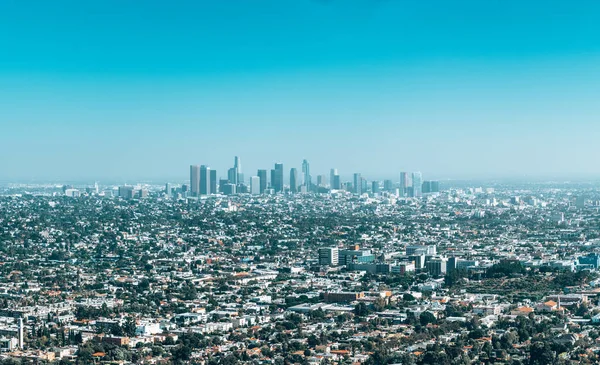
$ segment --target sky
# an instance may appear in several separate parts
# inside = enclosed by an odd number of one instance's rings
[[[600,177],[600,41],[600,3],[596,0],[563,1],[461,0],[298,0],[158,1],[2,0],[0,8],[0,181],[39,180],[186,180],[190,164],[206,164],[224,176],[238,154],[246,177],[260,168],[270,169],[275,162],[283,162],[286,170],[309,159],[313,175],[326,174],[334,166],[345,179],[358,172],[368,179],[398,178],[399,171],[423,171],[424,178],[553,177]]]

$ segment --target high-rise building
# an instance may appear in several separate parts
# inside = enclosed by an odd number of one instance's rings
[[[341,189],[341,185],[340,176],[337,174],[333,176],[333,179],[331,183],[331,188],[335,190],[339,190]]]
[[[213,169],[211,169],[210,172],[210,180],[209,184],[210,190],[210,194],[217,194],[218,190],[217,189],[217,171]]]
[[[220,179],[219,182],[219,192],[223,194],[225,193],[225,186],[230,183],[228,179]]]
[[[391,192],[393,189],[393,184],[392,180],[384,180],[384,190],[388,192]]]
[[[236,179],[235,184],[244,183],[244,179],[242,171],[241,162],[240,158],[237,156],[235,156],[234,161],[234,166],[236,177]]]
[[[211,169],[208,167],[204,165],[203,164],[200,168],[200,194],[203,195],[208,195],[211,193],[210,190],[210,173]]]
[[[310,166],[307,160],[305,159],[304,158],[302,165],[302,185],[306,186],[306,190],[310,192],[312,184],[311,178],[310,171]]]
[[[363,191],[362,190],[363,185],[362,178],[360,173],[354,173],[354,185],[353,183],[354,193],[360,195],[361,195]]]
[[[260,194],[262,194],[264,193],[266,188],[267,188],[267,170],[258,170],[257,173],[258,178],[259,176],[260,182]]]
[[[428,272],[433,276],[441,276],[446,274],[447,270],[447,259],[443,258],[436,258],[428,260],[425,264],[425,267]]]
[[[335,187],[334,184],[335,176],[339,174],[338,173],[337,169],[333,168],[330,171],[330,175],[329,184],[331,189],[339,189],[339,187]]]
[[[232,195],[236,194],[236,186],[235,184],[227,183],[223,185],[223,194],[226,195]]]
[[[238,175],[237,171],[235,167],[228,169],[228,182],[232,184],[237,185],[238,183]]]
[[[379,193],[380,188],[380,184],[379,181],[372,181],[372,193],[375,194]]]
[[[431,191],[432,193],[436,193],[440,192],[440,188],[439,181],[431,181],[430,184]]]
[[[413,185],[412,183],[413,191],[413,196],[416,197],[421,197],[422,195],[422,176],[421,172],[413,172],[412,175],[412,179]]]
[[[198,196],[200,192],[200,166],[198,165],[191,165],[190,168],[190,192],[191,196]]]
[[[324,248],[319,248],[319,264],[321,265],[338,266],[339,249],[336,247],[322,247]]]
[[[409,196],[409,189],[412,185],[411,175],[407,172],[401,172],[400,175],[400,182],[399,191],[400,197],[405,197]]]
[[[172,195],[172,185],[170,183],[166,183],[165,188],[165,194],[168,196],[166,197],[171,197]]]
[[[253,195],[257,195],[261,194],[261,181],[259,176],[252,176],[250,179],[250,193]]]
[[[422,185],[422,189],[421,190],[423,194],[426,194],[431,192],[431,188],[430,181],[423,181]]]
[[[274,180],[272,183],[274,189],[277,194],[277,192],[281,192],[283,191],[284,173],[283,168],[283,164],[279,163],[275,164],[274,172],[273,176]]]
[[[317,186],[322,187],[324,187],[326,184],[326,176],[324,175],[318,175],[317,178]]]
[[[291,168],[290,173],[290,192],[295,193],[299,192],[298,191],[298,170],[295,168]]]

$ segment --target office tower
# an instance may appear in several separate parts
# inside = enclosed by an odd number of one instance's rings
[[[324,175],[318,175],[317,178],[317,186],[322,187],[324,187],[326,184],[326,176]]]
[[[272,183],[274,189],[276,193],[278,192],[282,192],[283,190],[284,175],[283,168],[283,164],[279,163],[276,163],[275,166],[274,170],[272,170],[274,173],[272,177],[274,177],[274,179]]]
[[[368,191],[368,183],[366,179],[361,177],[361,193],[364,193]]]
[[[253,195],[257,195],[261,194],[261,181],[259,176],[252,176],[250,179],[250,193]]]
[[[275,187],[274,187],[276,179],[276,171],[275,169],[271,169],[270,172],[270,188],[274,190],[275,190]]]
[[[172,195],[172,187],[170,183],[166,183],[165,188],[165,194],[169,197],[173,196]]]
[[[228,179],[229,183],[233,184],[237,184],[238,182],[238,176],[237,171],[235,167],[228,169]]]
[[[336,188],[334,185],[335,176],[339,174],[338,173],[337,169],[333,168],[330,170],[330,174],[329,183],[331,189],[339,189],[339,187]]]
[[[118,188],[118,195],[120,198],[129,199],[133,199],[135,196],[135,188],[132,186],[122,186]]]
[[[392,180],[384,180],[384,190],[388,192],[391,192],[393,189],[393,184]]]
[[[399,189],[400,197],[405,197],[409,196],[409,189],[412,185],[411,177],[409,173],[407,172],[401,172],[400,175],[400,185]]]
[[[187,184],[183,184],[181,187],[181,192],[183,193],[187,193],[189,190],[189,188]]]
[[[190,168],[190,192],[191,196],[198,196],[200,191],[200,166],[198,165],[191,165]]]
[[[362,178],[360,173],[354,173],[354,183],[353,185],[354,193],[360,195],[362,194]]]
[[[339,249],[336,247],[322,247],[324,248],[319,248],[318,255],[319,253],[319,264],[322,265],[337,266],[338,264]]]
[[[412,179],[413,185],[412,183],[413,191],[413,196],[416,197],[421,197],[422,195],[422,177],[421,172],[416,172],[412,173]]]
[[[457,269],[458,258],[454,256],[450,257],[449,257],[446,265],[446,269],[448,273],[453,271]]]
[[[210,190],[210,168],[204,165],[203,164],[200,168],[200,194],[203,195],[208,195],[211,193]]]
[[[339,190],[341,189],[341,185],[340,176],[337,174],[333,176],[333,179],[331,183],[331,188],[335,190]]]
[[[239,157],[237,156],[235,156],[234,161],[234,168],[236,171],[236,183],[243,183],[244,181],[242,174],[241,161]]]
[[[229,180],[227,179],[220,179],[219,182],[219,192],[223,194],[226,192],[224,190],[226,185],[229,184]]]
[[[379,181],[372,181],[372,193],[374,194],[378,194],[380,189],[380,186]]]
[[[267,170],[258,169],[257,174],[260,180],[260,194],[263,194],[265,191],[267,187]]]
[[[423,181],[422,186],[422,190],[421,190],[423,194],[426,194],[431,192],[431,188],[430,181]]]
[[[434,193],[440,192],[440,190],[439,181],[431,181],[430,184],[431,192]]]
[[[306,186],[308,192],[309,191],[311,190],[312,181],[311,183],[310,167],[308,161],[304,158],[302,165],[302,185]]]
[[[210,184],[209,182],[210,189],[210,193],[213,194],[217,194],[218,190],[217,189],[217,171],[212,169],[210,171]]]
[[[295,193],[299,192],[298,191],[298,170],[295,168],[291,168],[290,173],[290,192]]]
[[[425,263],[425,267],[428,272],[433,276],[441,276],[446,274],[447,270],[447,260],[444,258],[434,258],[436,259],[431,259]]]
[[[236,193],[239,194],[247,194],[250,192],[249,187],[245,184],[244,184],[241,183],[236,185]]]
[[[236,185],[231,183],[225,183],[223,187],[223,194],[226,195],[232,195],[236,194]]]

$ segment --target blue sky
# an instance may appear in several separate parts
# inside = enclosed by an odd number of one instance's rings
[[[223,175],[238,154],[247,176],[280,160],[288,167],[300,167],[302,159],[308,158],[316,175],[336,166],[347,178],[356,170],[368,178],[396,178],[400,170],[422,170],[425,177],[446,178],[577,176],[600,176],[598,137],[600,133],[600,1],[412,1],[408,0],[180,1],[33,1],[3,0],[0,9],[0,180],[37,179],[186,179],[189,163],[208,164]]]

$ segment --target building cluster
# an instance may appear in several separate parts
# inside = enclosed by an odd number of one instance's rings
[[[293,171],[294,185],[282,185],[283,166],[273,170],[270,183],[258,177],[259,194],[237,191],[243,177],[239,158],[224,183],[207,167],[191,168],[190,193],[148,185],[131,190],[116,186],[83,188],[47,186],[5,186],[0,201],[0,362],[12,363],[143,364],[195,363],[200,364],[467,364],[527,364],[598,363],[600,359],[600,280],[597,275],[600,264],[600,191],[591,185],[497,184],[488,188],[473,188],[456,184],[440,192],[437,182],[422,182],[420,174],[400,174],[400,181],[378,191],[329,188],[323,176],[315,181],[326,189],[315,191],[307,161],[302,168],[302,178]],[[235,186],[236,195],[213,194],[222,184]],[[362,177],[355,177],[354,188],[364,185]],[[329,181],[340,180],[333,170]]]
[[[164,191],[170,195],[174,193],[179,194],[183,197],[196,197],[220,194],[224,195],[245,194],[249,193],[253,195],[268,194],[275,194],[283,192],[294,193],[325,193],[331,191],[343,190],[360,195],[365,193],[376,194],[383,192],[394,192],[403,197],[420,197],[424,194],[440,193],[440,186],[438,181],[423,181],[421,172],[412,173],[404,172],[400,173],[400,181],[398,185],[391,180],[377,181],[368,181],[359,173],[354,173],[352,181],[342,181],[337,169],[331,168],[328,181],[325,175],[318,175],[315,182],[311,173],[309,162],[305,159],[302,163],[301,171],[294,167],[289,170],[289,178],[285,180],[284,164],[275,162],[274,168],[269,171],[265,169],[259,169],[256,175],[245,180],[241,168],[240,158],[236,156],[234,162],[234,166],[227,171],[227,178],[217,178],[217,171],[205,165],[191,165],[189,184],[183,184],[177,191],[168,183]]]

